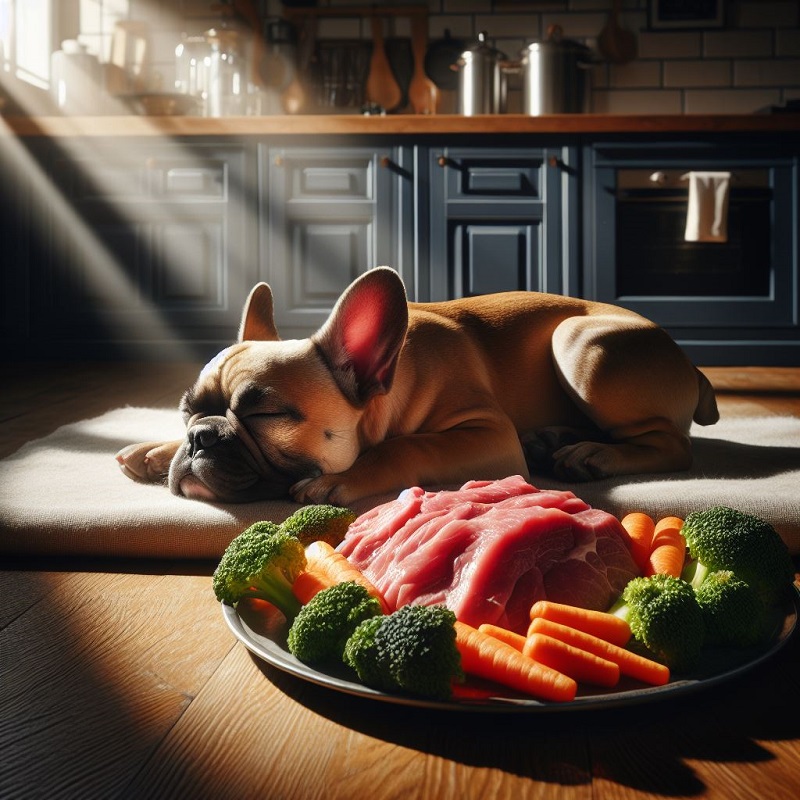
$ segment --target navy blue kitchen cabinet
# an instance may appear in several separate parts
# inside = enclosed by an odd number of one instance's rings
[[[787,141],[750,137],[733,142],[705,141],[681,142],[608,141],[595,143],[585,151],[583,196],[586,225],[583,243],[583,294],[587,297],[628,307],[663,325],[696,363],[710,365],[800,365],[800,270],[798,266],[798,231],[800,227],[798,153]],[[722,241],[686,241],[689,183],[693,172],[716,172],[728,176],[727,205],[721,210],[728,227]]]
[[[60,140],[42,150],[39,163],[50,178],[50,195],[36,198],[40,227],[36,235],[44,257],[29,262],[31,294],[28,348],[34,356],[38,353],[87,356],[188,357],[203,356],[235,338],[244,299],[257,277],[255,185],[247,185],[253,169],[247,167],[248,154],[242,145],[198,142],[166,143],[118,139]]]
[[[566,293],[576,290],[578,229],[577,152],[570,148],[511,148],[495,147],[431,147],[428,160],[430,234],[427,251],[420,260],[428,266],[426,275],[427,299],[436,300],[514,290]]]
[[[271,285],[274,294],[276,323],[283,338],[309,335],[324,322],[340,294],[359,275],[379,265],[395,268],[405,281],[410,300],[416,298],[415,263],[412,243],[415,179],[412,148],[371,146],[277,147],[264,144],[259,147],[262,204],[260,214],[260,277]]]
[[[555,292],[626,305],[663,325],[699,365],[800,365],[800,213],[800,168],[797,144],[780,135],[675,134],[662,140],[636,134],[542,135],[242,135],[208,134],[167,138],[145,136],[27,137],[4,140],[0,154],[8,180],[2,186],[0,301],[2,344],[9,357],[197,358],[210,355],[234,340],[247,292],[260,279],[273,286],[277,327],[284,338],[304,337],[320,327],[342,291],[355,277],[378,265],[392,266],[403,277],[410,300],[431,301],[510,290]],[[723,244],[684,242],[688,174],[700,170],[728,171],[731,177],[727,240]]]

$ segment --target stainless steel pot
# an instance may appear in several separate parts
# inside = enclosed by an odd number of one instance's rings
[[[521,53],[520,65],[523,76],[523,107],[526,114],[537,116],[545,114],[578,113],[585,111],[590,77],[589,69],[593,64],[589,48],[577,42],[562,38],[562,32],[560,26],[552,26],[548,31],[547,40],[530,43]]]
[[[506,56],[487,42],[487,32],[481,32],[476,43],[464,50],[451,68],[459,71],[458,100],[458,113],[465,115],[495,114],[504,112],[506,104],[506,78],[503,67]]]

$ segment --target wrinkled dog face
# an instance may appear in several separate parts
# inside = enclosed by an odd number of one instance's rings
[[[229,347],[213,359],[204,369],[194,386],[185,393],[180,406],[188,428],[186,438],[174,457],[169,471],[169,486],[173,493],[205,501],[242,502],[286,496],[297,481],[347,469],[358,456],[357,426],[360,410],[345,398],[311,340],[294,341],[245,341]]]

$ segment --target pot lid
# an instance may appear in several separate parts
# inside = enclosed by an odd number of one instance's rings
[[[502,59],[506,57],[502,52],[492,46],[487,40],[488,34],[485,30],[478,34],[477,41],[469,45],[462,54],[462,56],[475,55],[489,59]]]

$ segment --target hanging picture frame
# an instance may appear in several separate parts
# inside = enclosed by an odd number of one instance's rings
[[[649,0],[648,15],[649,28],[655,30],[682,30],[716,28],[724,27],[725,21],[725,0]]]

